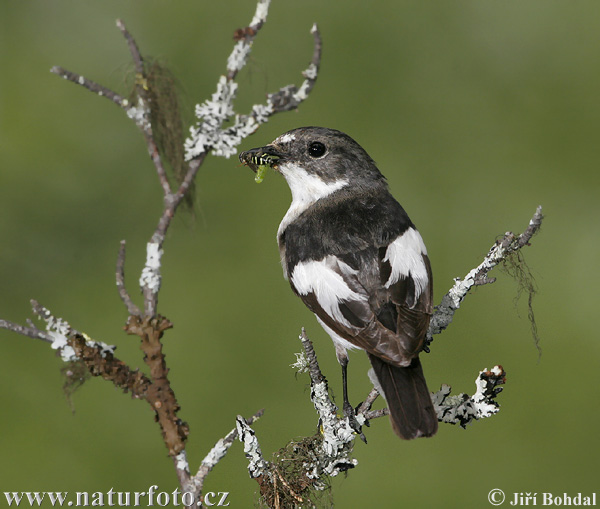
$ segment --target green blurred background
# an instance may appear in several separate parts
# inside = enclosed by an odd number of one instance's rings
[[[547,215],[542,232],[524,253],[540,290],[534,302],[543,352],[540,361],[530,333],[525,297],[515,302],[518,284],[497,270],[498,282],[471,292],[451,327],[437,339],[423,361],[431,390],[446,382],[457,392],[473,392],[477,371],[500,362],[508,372],[508,383],[500,398],[501,413],[463,430],[445,424],[435,438],[408,443],[395,439],[387,420],[376,420],[367,431],[369,445],[356,444],[357,469],[331,482],[337,507],[488,507],[488,491],[588,494],[598,489],[598,334],[597,330],[599,237],[600,5],[597,0],[570,2],[554,0],[341,2],[275,0],[247,67],[239,75],[238,111],[243,112],[283,85],[297,83],[312,54],[311,24],[318,21],[325,42],[321,73],[312,95],[299,111],[278,115],[240,146],[241,150],[267,143],[286,130],[303,125],[324,125],[348,132],[372,155],[426,240],[433,266],[437,299],[484,256],[496,237],[509,230],[521,233],[539,203]],[[119,345],[117,354],[135,367],[144,367],[136,340],[121,331],[127,315],[114,286],[114,267],[120,239],[128,240],[127,281],[133,294],[145,259],[145,247],[161,210],[161,192],[140,133],[117,107],[48,72],[58,64],[126,94],[125,75],[132,72],[128,49],[113,21],[122,17],[145,53],[166,61],[180,82],[189,121],[194,104],[212,95],[233,43],[233,30],[247,25],[254,12],[254,0],[180,2],[48,0],[0,3],[0,317],[22,323],[30,316],[29,299],[34,298],[96,339]],[[307,327],[334,392],[341,395],[339,368],[329,339],[282,279],[274,233],[291,200],[284,180],[271,174],[260,187],[237,160],[209,157],[199,173],[196,213],[178,216],[165,244],[160,311],[176,324],[165,337],[171,380],[191,431],[187,453],[194,469],[212,446],[234,426],[235,415],[267,410],[255,428],[266,456],[293,438],[313,434],[316,424],[305,376],[296,377],[291,368],[301,326]],[[44,343],[0,331],[0,491],[145,491],[152,483],[169,492],[177,487],[174,472],[149,408],[98,379],[91,380],[74,397],[74,415],[63,395],[59,361]],[[207,480],[206,491],[229,491],[231,507],[252,507],[257,484],[248,478],[243,450],[237,442]],[[355,353],[350,366],[352,400],[357,404],[369,391],[366,357]]]

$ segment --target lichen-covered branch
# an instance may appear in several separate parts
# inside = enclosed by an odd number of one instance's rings
[[[249,425],[238,421],[238,434],[249,462],[248,466],[250,477],[255,479],[259,485],[262,501],[269,507],[292,507],[304,504],[311,506],[319,495],[329,487],[328,479],[355,467],[359,462],[352,456],[354,440],[358,435],[350,426],[347,417],[338,415],[338,409],[329,394],[327,381],[320,369],[312,343],[303,328],[300,336],[303,351],[292,366],[298,373],[308,372],[311,380],[311,399],[318,415],[318,433],[298,441],[292,441],[277,453],[271,461],[265,459],[255,432]],[[450,397],[450,386],[444,385],[432,397],[439,420],[444,423],[457,424],[464,427],[472,421],[488,417],[497,413],[499,406],[495,399],[502,389],[500,385],[505,382],[505,372],[501,366],[496,366],[491,370],[481,370],[476,380],[476,392],[471,396],[464,394]],[[370,410],[379,393],[373,389],[357,410],[356,417],[361,425],[369,425],[370,420],[388,415],[388,409]]]
[[[238,436],[238,425],[236,419],[236,427],[232,430],[223,438],[219,439],[202,461],[196,474],[189,479],[189,491],[195,492],[196,499],[200,499],[206,477],[226,454],[233,443]],[[260,418],[264,412],[264,408],[249,418],[244,420],[246,426],[250,426]]]
[[[209,100],[196,106],[197,124],[190,129],[190,135],[185,142],[186,160],[192,160],[209,151],[216,155],[228,158],[237,152],[236,148],[242,140],[252,134],[274,114],[295,109],[308,97],[316,81],[320,65],[322,45],[320,34],[315,23],[311,30],[314,40],[314,51],[310,65],[303,73],[305,80],[299,88],[294,85],[289,85],[274,93],[268,95],[266,104],[257,104],[252,107],[250,113],[245,115],[236,114],[233,105],[238,86],[233,80],[246,61],[253,39],[266,19],[269,1],[259,2],[253,23],[243,31],[242,39],[238,41],[228,60],[228,73],[220,77],[216,91]],[[224,128],[223,124],[233,118],[233,125]]]
[[[191,475],[185,447],[189,427],[177,415],[180,408],[168,378],[168,369],[163,351],[162,336],[172,323],[158,314],[158,297],[161,285],[161,266],[167,232],[179,206],[192,191],[195,177],[209,153],[227,157],[237,152],[237,145],[274,114],[295,109],[307,98],[315,84],[321,60],[321,39],[317,26],[313,25],[314,50],[310,65],[303,73],[304,80],[300,86],[290,85],[268,95],[266,103],[253,106],[248,114],[243,115],[235,113],[233,105],[238,85],[233,81],[246,63],[256,36],[267,19],[270,0],[258,0],[254,15],[249,25],[235,32],[235,44],[226,64],[226,73],[218,81],[217,90],[212,97],[196,107],[197,122],[185,144],[180,113],[172,79],[162,79],[171,76],[161,65],[143,55],[134,37],[121,20],[117,20],[117,26],[127,43],[135,68],[134,90],[125,97],[81,75],[58,66],[52,67],[51,72],[100,96],[119,106],[141,131],[163,192],[163,209],[155,229],[146,245],[146,262],[138,279],[144,306],[136,305],[125,285],[125,241],[121,242],[116,267],[116,287],[129,315],[125,332],[139,337],[144,359],[150,370],[149,377],[132,369],[114,356],[114,347],[93,340],[33,301],[34,312],[47,324],[44,331],[29,322],[26,326],[0,319],[0,328],[50,343],[68,366],[64,371],[72,380],[69,391],[81,385],[85,374],[102,377],[137,398],[146,400],[154,411],[182,489],[192,490],[200,502],[205,478],[227,451],[238,434],[243,435],[249,452],[253,447],[247,439],[251,433],[250,425],[260,414],[248,420],[238,418],[237,428],[217,443],[203,461],[196,475]],[[260,466],[256,463],[255,475],[260,476]],[[275,475],[285,485],[280,473]],[[290,485],[289,492],[296,496]]]
[[[458,425],[464,428],[473,421],[492,416],[499,411],[499,405],[496,401],[496,397],[504,389],[500,386],[506,382],[506,374],[502,366],[498,365],[489,370],[485,369],[480,372],[475,382],[477,390],[471,397],[463,393],[450,397],[451,387],[444,384],[439,391],[433,394],[432,398],[439,422]]]
[[[338,409],[329,396],[328,384],[319,367],[313,345],[303,328],[300,338],[308,363],[308,369],[311,379],[311,399],[319,417],[319,421],[322,428],[322,455],[317,463],[310,466],[310,478],[317,479],[324,475],[333,477],[355,466],[357,461],[349,457],[352,451],[351,445],[356,435],[346,417],[340,418],[337,414]],[[360,425],[364,424],[366,419],[361,415],[357,415],[357,419]]]
[[[292,505],[312,500],[313,494],[327,488],[327,479],[356,466],[358,462],[352,455],[353,443],[357,435],[350,425],[347,417],[338,416],[338,409],[329,394],[327,381],[320,369],[312,343],[303,328],[300,338],[304,349],[292,366],[297,372],[308,372],[311,379],[311,399],[318,415],[319,431],[315,436],[292,442],[280,452],[283,462],[266,462],[262,456],[255,433],[245,428],[245,452],[250,461],[249,469],[252,477],[257,479],[263,499],[269,507],[285,506],[281,501],[286,501]],[[476,379],[476,391],[472,396],[462,393],[452,397],[450,386],[444,384],[432,397],[439,422],[465,427],[471,422],[494,415],[500,410],[496,399],[506,380],[506,374],[502,366],[497,365],[490,370],[481,370]],[[538,207],[525,232],[517,237],[509,232],[494,245],[482,263],[470,272],[464,280],[457,280],[436,310],[430,334],[442,332],[451,321],[452,316],[472,286],[493,282],[488,277],[489,270],[529,243],[532,237],[540,229],[542,218],[541,207]],[[379,395],[374,387],[356,411],[356,418],[360,425],[369,425],[369,421],[390,414],[387,408],[370,410]]]
[[[453,286],[444,296],[440,304],[436,307],[430,323],[425,350],[429,351],[428,345],[433,341],[433,335],[438,334],[447,328],[452,321],[454,314],[469,291],[473,287],[495,282],[495,278],[488,278],[489,272],[497,265],[516,253],[523,247],[529,245],[530,240],[539,230],[543,221],[542,207],[538,206],[526,229],[522,234],[517,236],[511,232],[507,232],[502,239],[496,241],[480,264],[469,272],[463,279],[456,278]]]

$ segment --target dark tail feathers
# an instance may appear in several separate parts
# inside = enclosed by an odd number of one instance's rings
[[[434,435],[438,428],[438,422],[429,391],[427,387],[419,358],[415,358],[409,367],[397,367],[387,363],[379,358],[369,354],[369,358],[376,376],[379,381],[389,408],[392,426],[396,434],[400,437],[407,440],[420,437],[429,437]]]

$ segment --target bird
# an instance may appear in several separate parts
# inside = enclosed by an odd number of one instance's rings
[[[334,129],[311,126],[293,129],[281,135],[270,144],[239,153],[240,161],[256,171],[258,166],[269,166],[284,177],[291,191],[292,201],[278,228],[277,238],[283,272],[293,291],[316,316],[317,320],[333,341],[342,372],[344,414],[355,431],[364,439],[348,396],[347,384],[348,350],[365,350],[372,367],[368,375],[387,402],[392,428],[399,437],[407,440],[435,435],[438,421],[418,355],[423,349],[432,311],[432,270],[423,239],[403,208],[390,193],[387,181],[366,151],[351,136]]]

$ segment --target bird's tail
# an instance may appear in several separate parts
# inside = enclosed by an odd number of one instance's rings
[[[390,413],[390,419],[395,433],[400,437],[407,440],[420,437],[429,437],[434,435],[438,428],[438,420],[424,376],[419,358],[415,358],[409,367],[397,367],[387,363],[379,358],[369,354],[369,358],[375,374],[383,391]]]

